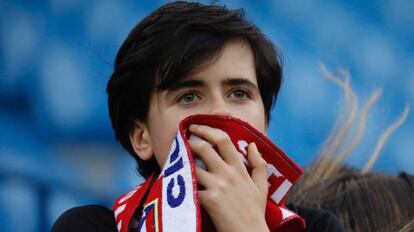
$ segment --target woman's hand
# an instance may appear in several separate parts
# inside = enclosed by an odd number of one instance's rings
[[[205,188],[199,191],[199,197],[201,205],[206,209],[218,231],[269,231],[265,219],[265,212],[268,189],[267,176],[267,168],[266,163],[259,153],[254,143],[249,144],[248,149],[248,160],[252,170],[250,176],[242,160],[241,155],[236,149],[229,137],[224,131],[203,125],[191,125],[188,129],[203,140],[189,141],[190,148],[207,166],[208,171],[198,168],[196,169],[197,173],[198,184]],[[218,153],[212,146],[216,146]]]

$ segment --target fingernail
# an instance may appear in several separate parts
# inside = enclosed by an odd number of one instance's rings
[[[256,151],[261,155],[261,154],[258,150],[257,146],[255,142],[250,143],[252,144],[252,148]]]
[[[190,130],[193,130],[198,128],[198,125],[196,124],[191,124],[189,127]]]
[[[253,149],[257,150],[257,147],[254,141],[253,143],[252,141],[251,145],[253,148]]]

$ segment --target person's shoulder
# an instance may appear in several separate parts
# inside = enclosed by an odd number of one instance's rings
[[[58,232],[81,231],[117,231],[116,225],[113,213],[114,212],[103,206],[97,205],[86,205],[72,208],[63,213],[55,222],[51,229],[52,232]]]
[[[291,210],[295,212],[305,220],[306,225],[307,229],[306,230],[307,232],[316,231],[342,232],[345,231],[342,225],[339,220],[335,215],[328,211],[323,209],[311,208],[304,207],[293,205],[286,206]]]

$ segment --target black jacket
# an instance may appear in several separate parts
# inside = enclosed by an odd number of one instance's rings
[[[117,231],[114,215],[112,211],[102,206],[96,205],[88,205],[73,208],[68,210],[59,217],[52,227],[51,231],[54,232],[99,232],[110,232]],[[327,211],[319,209],[311,209],[290,205],[286,206],[291,210],[295,212],[305,220],[307,228],[305,232],[343,232],[344,230],[336,217],[331,213]]]

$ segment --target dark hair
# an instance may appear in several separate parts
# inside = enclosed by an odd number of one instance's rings
[[[109,113],[116,137],[127,151],[137,160],[139,173],[146,178],[155,170],[160,170],[154,158],[144,162],[135,154],[129,139],[129,134],[134,127],[134,120],[145,122],[147,118],[151,93],[155,90],[167,89],[178,80],[209,60],[217,56],[226,42],[232,39],[243,39],[250,45],[254,55],[258,85],[263,101],[267,121],[270,121],[270,111],[276,99],[282,80],[282,72],[280,56],[273,44],[266,38],[256,26],[246,20],[242,9],[230,10],[220,5],[205,5],[198,3],[174,2],[165,5],[154,11],[135,26],[123,43],[116,57],[114,69],[107,86]]]

